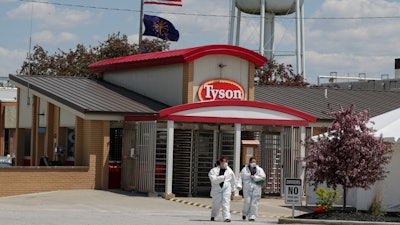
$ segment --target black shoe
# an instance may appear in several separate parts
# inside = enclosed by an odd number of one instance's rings
[[[246,216],[242,216],[242,219],[245,220],[246,220]]]
[[[225,219],[224,222],[231,222],[231,220],[229,219]]]
[[[250,219],[248,220],[254,222],[256,220],[254,219]]]
[[[214,221],[214,217],[211,217],[211,221]]]

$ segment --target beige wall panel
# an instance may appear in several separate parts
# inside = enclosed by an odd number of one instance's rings
[[[104,80],[134,91],[151,98],[172,106],[181,104],[182,100],[182,84],[183,64],[172,64],[174,65],[152,67],[136,69],[125,71],[117,71],[113,73],[108,73],[104,74]]]
[[[16,128],[16,119],[17,111],[16,106],[5,106],[5,115],[4,128]]]
[[[26,90],[22,89],[20,89],[20,96],[18,104],[19,104],[19,128],[31,128],[32,124],[32,112],[33,96],[31,95],[29,96],[29,100],[28,98],[28,94]]]
[[[73,128],[75,127],[75,115],[74,115],[68,111],[64,110],[65,109],[60,108],[60,127],[64,127]]]
[[[37,115],[39,119],[39,127],[47,127],[47,108],[48,102],[44,100],[41,98],[39,98],[40,104],[38,111],[38,114],[40,115]]]
[[[200,84],[207,80],[221,78],[233,80],[239,83],[241,83],[246,93],[246,99],[249,97],[247,96],[248,90],[248,79],[249,63],[247,60],[232,56],[228,55],[211,55],[195,60],[194,65],[194,84],[193,86],[194,102],[198,102],[197,92]],[[221,70],[220,64],[225,65]]]

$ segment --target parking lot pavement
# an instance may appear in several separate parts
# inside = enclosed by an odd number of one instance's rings
[[[167,200],[160,197],[149,197],[134,193],[118,191],[114,192],[110,191],[90,190],[75,190],[73,191],[58,191],[23,195],[0,198],[0,218],[1,224],[24,225],[47,225],[62,225],[66,224],[83,225],[121,225],[130,224],[151,225],[155,224],[170,225],[182,224],[183,225],[206,224],[222,222],[221,218],[217,217],[215,222],[209,221],[210,217],[210,208],[192,205],[180,201],[196,203],[207,205],[211,205],[211,198],[178,198],[171,200]],[[240,213],[242,200],[233,200],[231,208],[233,211],[231,224],[277,224],[279,216],[291,216],[291,208],[282,206],[284,202],[280,199],[267,199],[263,198],[260,203],[260,215],[255,222],[242,221]],[[301,211],[296,211],[296,213],[301,213]]]
[[[265,197],[260,200],[259,209],[259,217],[269,217],[273,218],[288,217],[292,217],[292,206],[284,204],[284,199],[280,197]],[[201,205],[196,207],[207,207],[205,208],[211,207],[212,198],[199,198],[181,197],[177,197],[171,200],[179,203],[194,206],[201,204]],[[241,212],[243,205],[243,200],[242,199],[238,200],[231,200],[231,210],[234,214],[238,214],[241,218]],[[312,210],[305,207],[295,206],[294,216],[301,215]]]

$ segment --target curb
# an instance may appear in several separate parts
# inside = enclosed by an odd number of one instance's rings
[[[308,219],[299,219],[283,218],[279,218],[278,220],[278,224],[311,224],[338,225],[360,225],[364,224],[371,225],[399,225],[399,223],[389,222],[382,222],[364,221],[360,221],[332,220],[328,220]]]

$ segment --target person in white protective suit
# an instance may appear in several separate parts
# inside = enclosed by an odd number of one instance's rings
[[[210,170],[208,175],[211,182],[211,188],[210,195],[212,199],[211,221],[214,221],[215,217],[218,216],[220,208],[222,207],[222,217],[225,222],[231,222],[230,206],[231,196],[235,190],[235,186],[236,178],[234,173],[228,165],[227,159],[223,157],[216,162],[216,166]]]
[[[242,219],[245,220],[247,216],[249,221],[255,221],[258,212],[258,208],[259,202],[261,198],[262,191],[266,177],[266,175],[263,169],[257,165],[257,161],[253,156],[249,160],[249,164],[243,167],[238,178],[237,182],[237,186],[238,190],[243,190],[243,194],[244,202],[242,213]]]

